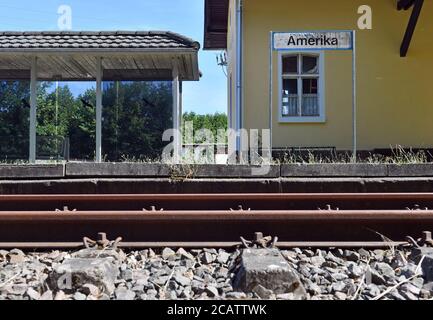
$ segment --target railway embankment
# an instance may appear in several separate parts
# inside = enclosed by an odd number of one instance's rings
[[[274,165],[264,176],[253,175],[257,168],[248,166],[167,166],[155,164],[68,163],[60,165],[46,165],[0,166],[0,191],[2,203],[2,237],[9,237],[0,251],[0,299],[23,300],[91,300],[114,299],[123,300],[172,299],[242,299],[380,300],[427,300],[433,297],[433,260],[431,233],[425,231],[424,238],[416,239],[425,230],[431,230],[431,201],[433,189],[433,169],[431,165],[358,164]],[[87,238],[99,231],[108,231],[125,239],[93,241]],[[249,242],[242,237],[259,230],[274,236],[270,248],[261,236]],[[88,248],[80,251],[55,251],[33,252],[32,248],[76,248],[84,246]],[[55,243],[50,241],[78,241],[83,243]],[[29,249],[26,253],[13,248]],[[262,249],[250,248],[254,244]]]

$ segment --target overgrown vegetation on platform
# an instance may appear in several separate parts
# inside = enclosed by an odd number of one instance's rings
[[[421,150],[406,149],[401,146],[392,147],[391,145],[388,155],[376,153],[370,153],[358,156],[357,161],[359,163],[376,164],[418,164],[429,163],[433,161],[433,156],[429,151]],[[308,150],[303,151],[305,152],[291,153],[285,153],[280,160],[276,161],[279,163],[286,164],[291,164],[302,163],[306,164],[347,163],[353,163],[353,157],[351,153],[341,153],[331,152],[328,154],[322,154]]]

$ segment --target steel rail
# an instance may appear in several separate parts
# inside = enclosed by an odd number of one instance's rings
[[[259,193],[257,194],[125,194],[71,195],[67,194],[59,195],[0,195],[0,211],[26,211],[30,209],[36,211],[63,210],[63,208],[76,209],[82,211],[97,211],[108,210],[129,211],[153,208],[171,211],[199,210],[226,210],[239,208],[257,210],[315,210],[319,208],[337,207],[344,210],[367,209],[371,210],[375,209],[379,210],[390,209],[395,210],[415,208],[433,208],[433,193],[323,193],[299,193],[267,194]]]
[[[242,245],[238,240],[257,231],[281,238],[277,245],[282,248],[301,247],[378,248],[405,245],[406,236],[418,237],[424,230],[433,230],[433,209],[433,193],[309,193],[267,194],[110,194],[84,195],[80,194],[38,195],[0,195],[0,248],[77,248],[83,245],[80,241],[84,236],[91,237],[101,231],[117,236],[122,236],[126,242],[119,243],[122,248],[151,248],[174,247],[197,248],[206,247],[225,248]],[[382,234],[396,241],[377,241]],[[337,204],[341,210],[325,204]],[[414,205],[414,209],[401,210]]]
[[[107,200],[118,201],[131,201],[136,200],[159,201],[192,201],[225,200],[319,200],[422,200],[433,201],[433,193],[277,193],[248,193],[244,194],[240,193],[232,194],[227,194],[221,193],[219,194],[93,194],[53,194],[11,195],[0,195],[0,202],[21,201],[33,201],[38,202],[70,200],[73,201],[103,201]]]
[[[107,221],[113,223],[123,221],[145,221],[153,222],[158,221],[162,222],[189,221],[199,222],[204,221],[214,221],[217,223],[221,221],[241,221],[245,222],[261,220],[270,222],[275,221],[327,221],[331,222],[346,221],[396,221],[400,222],[411,221],[423,222],[424,221],[433,222],[433,210],[419,210],[415,211],[401,210],[306,210],[274,210],[264,211],[214,211],[206,210],[204,211],[72,211],[64,211],[60,212],[48,211],[0,211],[0,223],[10,222],[25,221],[45,222],[46,221],[62,222]]]

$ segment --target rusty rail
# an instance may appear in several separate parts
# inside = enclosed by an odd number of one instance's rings
[[[210,200],[241,199],[266,199],[270,200],[279,199],[348,199],[369,199],[389,199],[393,200],[398,199],[424,199],[433,200],[433,193],[226,193],[217,193],[213,194],[48,194],[0,195],[0,202],[9,200],[16,201],[34,200],[41,201],[64,199],[71,200],[75,199],[94,200],[103,200],[108,199],[121,200],[123,199],[128,200],[145,199],[154,200],[163,200],[167,199],[180,200]]]
[[[145,194],[141,195],[121,194],[75,195],[0,195],[0,210],[18,211],[31,209],[45,211],[61,209],[65,206],[79,210],[136,210],[146,206],[154,206],[170,210],[198,210],[202,209],[221,210],[228,210],[234,206],[241,205],[256,210],[280,210],[284,209],[297,210],[316,210],[318,206],[330,205],[340,207],[345,210],[354,209],[403,209],[416,206],[433,208],[433,193],[345,193],[341,194],[331,193],[293,193],[289,194]]]
[[[366,249],[371,248],[386,248],[409,245],[409,243],[405,241],[397,242],[386,241],[382,242],[378,241],[371,241],[369,242],[278,242],[278,247],[283,248],[362,248]],[[127,249],[133,249],[152,248],[156,249],[169,248],[186,248],[190,249],[209,248],[233,248],[242,246],[242,242],[121,242],[118,246],[118,248]],[[0,248],[5,249],[12,249],[16,248],[27,249],[77,249],[83,247],[83,242],[7,242],[5,243],[0,243]]]
[[[433,193],[401,193],[335,194],[326,193],[316,194],[295,193],[291,194],[207,194],[85,195],[0,195],[0,248],[71,248],[80,246],[82,237],[91,237],[102,231],[113,237],[121,236],[124,241],[118,246],[131,248],[152,247],[229,247],[240,245],[240,237],[247,237],[259,231],[279,238],[278,247],[385,247],[406,244],[406,235],[416,238],[426,230],[433,230],[433,197]]]
[[[289,211],[248,211],[241,210],[237,211],[65,211],[61,212],[29,211],[25,212],[17,211],[12,212],[6,211],[0,211],[0,223],[17,222],[68,222],[72,223],[97,222],[122,222],[124,221],[133,223],[148,222],[188,222],[192,221],[197,223],[211,221],[216,223],[223,222],[238,221],[247,223],[251,221],[274,222],[303,222],[316,221],[333,223],[336,222],[350,222],[352,223],[384,221],[405,222],[433,222],[433,210],[421,210],[417,211],[397,210],[361,210],[345,211],[341,210]]]

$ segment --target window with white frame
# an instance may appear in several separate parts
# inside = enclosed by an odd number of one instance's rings
[[[322,62],[321,53],[297,53],[295,54],[283,54],[281,57],[281,76],[280,117],[281,121],[320,121],[324,120],[323,95],[323,87],[322,82],[323,72],[321,66]]]

